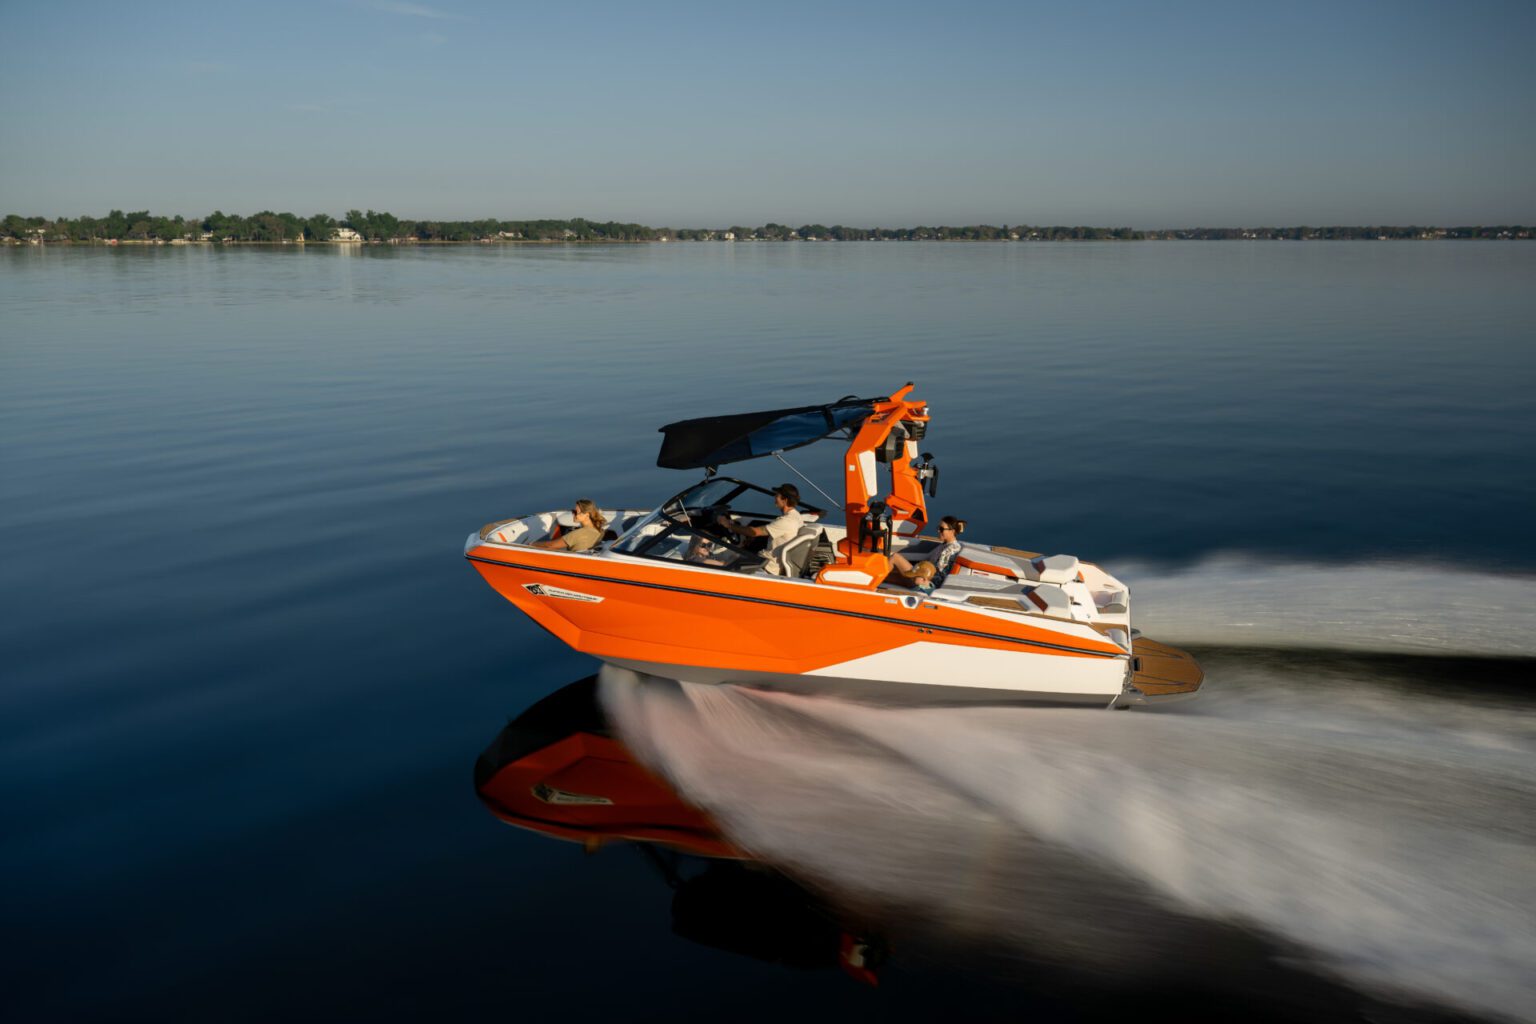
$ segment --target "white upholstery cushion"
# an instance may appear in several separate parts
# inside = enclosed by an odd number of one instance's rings
[[[1025,573],[1029,579],[1045,583],[1065,583],[1076,579],[1078,574],[1078,560],[1075,556],[1060,554],[1036,558],[1029,563]]]
[[[1069,597],[1060,587],[1051,585],[1041,585],[1029,589],[1024,596],[1024,600],[1035,609],[1047,615],[1066,617],[1072,617],[1072,609]]]

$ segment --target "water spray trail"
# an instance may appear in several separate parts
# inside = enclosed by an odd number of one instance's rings
[[[1132,587],[1134,623],[1147,634],[1165,641],[1233,646],[1290,646],[1420,654],[1528,657],[1536,654],[1531,609],[1536,606],[1536,579],[1413,564],[1328,564],[1272,563],[1232,556],[1209,559],[1185,571],[1171,573],[1151,566],[1121,565],[1116,573]]]
[[[623,734],[748,847],[839,888],[901,902],[924,902],[934,918],[962,918],[1021,942],[1051,942],[1097,960],[1131,962],[1121,944],[1137,935],[1101,882],[998,862],[1034,858],[1038,851],[1003,834],[1008,826],[1139,883],[1180,908],[1217,919],[1238,921],[1303,944],[1332,966],[1370,987],[1430,996],[1482,1011],[1524,1018],[1536,1004],[1536,928],[1528,908],[1536,905],[1536,776],[1536,723],[1521,709],[1483,703],[1448,716],[1365,679],[1320,691],[1258,665],[1231,689],[1229,707],[1215,715],[1012,709],[881,709],[816,698],[608,677],[604,693]],[[1238,713],[1244,696],[1267,694],[1251,720]],[[1392,709],[1382,728],[1373,727],[1369,697]],[[1218,675],[1243,675],[1243,665],[1216,662]]]
[[[1362,746],[1354,734],[1295,714],[1287,727],[1177,716],[1034,712],[893,711],[806,700],[804,711],[872,738],[1032,832],[1144,880],[1179,904],[1213,916],[1238,919],[1306,944],[1357,979],[1517,1016],[1530,1013],[1536,997],[1529,965],[1536,961],[1536,929],[1529,908],[1536,905],[1536,780],[1529,769],[1536,747],[1488,722],[1484,733],[1504,736],[1505,744],[1492,750],[1428,724],[1418,736],[1384,737]]]
[[[930,914],[1113,963],[1130,963],[1118,942],[1148,928],[1122,878],[1178,908],[1286,937],[1366,986],[1430,996],[1482,1012],[1536,1020],[1536,934],[1536,717],[1523,705],[1479,691],[1477,678],[1435,679],[1433,694],[1393,681],[1391,663],[1354,654],[1299,665],[1283,655],[1238,655],[1232,648],[1261,647],[1513,657],[1532,654],[1528,609],[1536,604],[1536,581],[1433,567],[1272,565],[1224,558],[1185,574],[1139,579],[1130,571],[1138,626],[1160,639],[1224,646],[1207,653],[1208,692],[1196,703],[1151,713],[1021,709],[888,709],[810,697],[650,680],[605,669],[604,697],[623,736],[745,845],[841,890],[926,905]],[[1072,878],[1072,858],[1098,872],[1091,881]],[[1477,663],[1446,663],[1447,671],[1475,672]]]

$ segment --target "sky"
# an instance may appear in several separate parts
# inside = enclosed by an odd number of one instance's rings
[[[116,208],[188,215],[278,209],[306,215],[372,208],[415,219],[578,217],[675,227],[818,223],[868,227],[985,223],[1166,227],[1269,225],[1536,223],[1536,2],[1361,0],[1270,2],[1026,2],[733,3],[320,0],[251,2],[0,2],[0,213],[72,217]]]

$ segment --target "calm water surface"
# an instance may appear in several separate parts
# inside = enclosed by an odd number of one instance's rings
[[[843,244],[401,249],[7,249],[0,252],[0,664],[0,789],[8,812],[0,859],[11,954],[0,965],[0,1005],[18,1020],[245,1019],[591,1012],[638,1017],[933,1016],[965,999],[985,1018],[1082,1019],[1157,1000],[1192,1014],[1347,1019],[1361,1012],[1530,1016],[1536,727],[1520,698],[1530,679],[1536,500],[1536,247],[1513,244]],[[510,716],[596,667],[516,615],[459,558],[463,536],[484,521],[593,496],[606,504],[653,504],[692,480],[654,467],[659,425],[677,418],[886,393],[912,379],[934,408],[941,511],[965,514],[979,539],[1098,558],[1137,583],[1142,624],[1159,638],[1201,645],[1210,698],[1177,713],[1018,719],[884,712],[823,702],[785,709],[744,694],[623,691],[608,699],[623,738],[836,920],[857,918],[893,949],[875,990],[837,972],[773,964],[688,933],[664,871],[631,847],[599,854],[499,825],[476,801],[470,767]],[[826,486],[837,480],[831,450],[809,449],[796,463]]]

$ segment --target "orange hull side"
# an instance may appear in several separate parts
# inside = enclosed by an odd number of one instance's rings
[[[1121,649],[1102,639],[1068,636],[1021,621],[1013,622],[928,603],[910,609],[895,595],[729,574],[527,549],[480,547],[466,553],[474,566],[499,593],[572,648],[608,660],[696,666],[753,673],[798,675],[920,641],[1077,658],[1123,656]],[[528,585],[558,588],[601,600],[589,601],[534,594]]]

